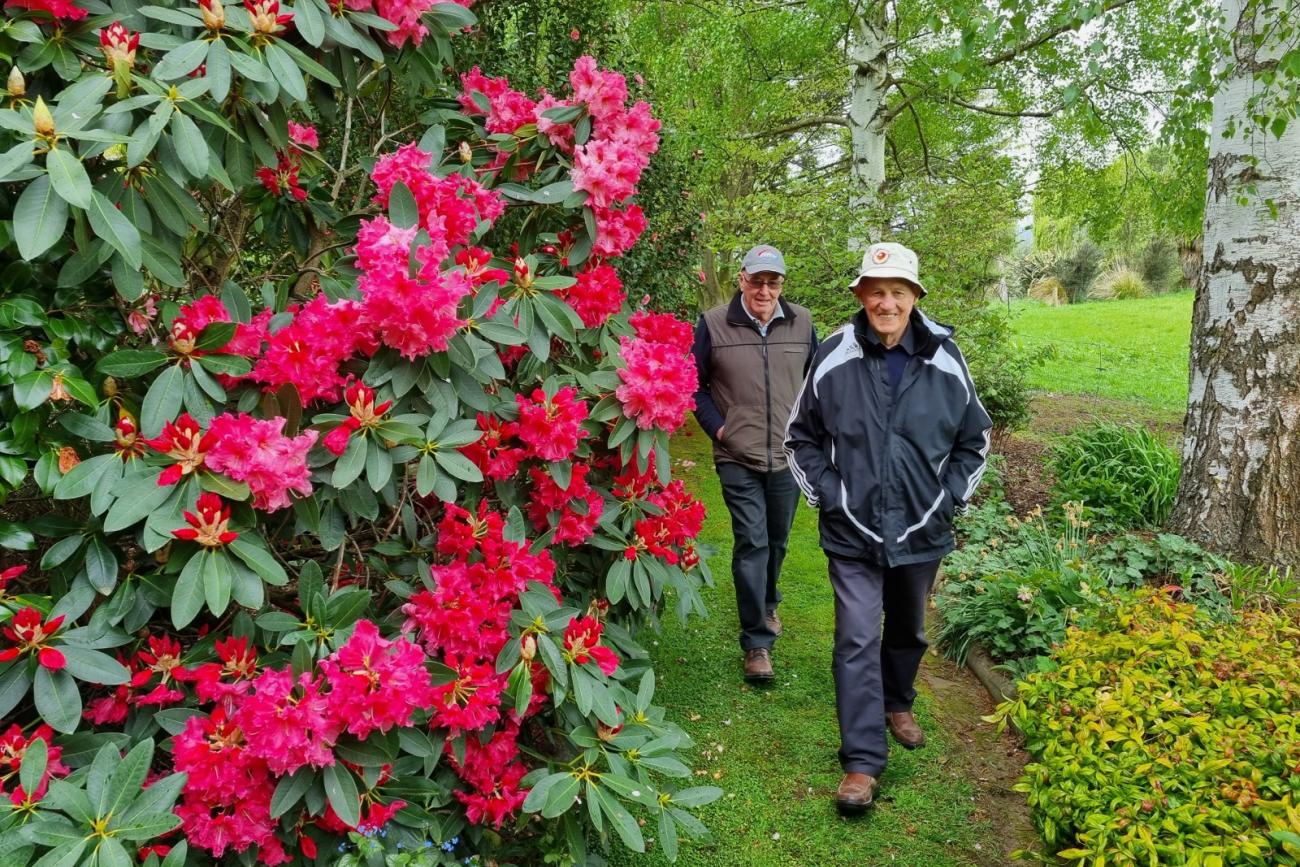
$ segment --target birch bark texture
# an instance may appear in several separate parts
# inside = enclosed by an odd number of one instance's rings
[[[1255,75],[1275,62],[1281,49],[1267,41],[1255,48],[1256,35],[1268,32],[1268,22],[1255,4],[1224,0],[1221,6],[1232,47],[1234,70],[1214,95],[1204,233],[1203,262],[1194,306],[1190,352],[1189,401],[1185,419],[1181,482],[1172,520],[1175,529],[1212,549],[1248,562],[1300,565],[1300,125],[1293,120],[1280,138],[1264,130],[1228,138],[1223,134],[1235,117],[1238,127],[1247,115],[1247,101],[1259,86]]]
[[[886,98],[888,71],[887,36],[884,3],[869,3],[866,9],[853,12],[851,24],[852,34],[847,51],[851,72],[847,118],[850,135],[850,173],[852,181],[850,199],[853,227],[849,237],[850,248],[858,253],[881,238],[879,203],[881,189],[885,181],[885,154],[888,129]]]

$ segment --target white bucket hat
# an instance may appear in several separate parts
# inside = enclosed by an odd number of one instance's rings
[[[891,278],[899,278],[911,283],[919,290],[919,297],[924,297],[928,292],[919,280],[918,269],[918,258],[915,252],[901,244],[886,242],[872,244],[865,252],[859,275],[850,285],[850,289],[855,289],[862,279],[870,277]]]

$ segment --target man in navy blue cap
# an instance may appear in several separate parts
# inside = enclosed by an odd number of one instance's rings
[[[736,293],[729,302],[703,313],[697,326],[693,350],[700,382],[696,396],[696,418],[714,443],[714,459],[733,526],[732,574],[736,593],[745,680],[756,684],[773,681],[771,650],[783,627],[776,611],[781,598],[777,584],[800,491],[788,470],[783,444],[785,427],[817,343],[810,312],[781,298],[786,271],[782,253],[770,245],[757,245],[744,256]]]

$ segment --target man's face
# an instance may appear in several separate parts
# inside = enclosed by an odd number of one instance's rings
[[[740,275],[740,289],[746,306],[751,313],[762,322],[766,322],[774,315],[785,277],[775,272],[763,271],[751,274],[742,271]]]
[[[872,277],[861,280],[854,289],[855,294],[866,312],[870,326],[884,343],[892,346],[904,333],[917,298],[915,288],[907,281],[895,278]]]

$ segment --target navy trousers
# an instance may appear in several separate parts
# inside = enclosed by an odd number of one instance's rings
[[[731,516],[734,541],[731,564],[740,624],[739,638],[742,649],[771,648],[777,636],[766,626],[765,616],[775,611],[781,599],[777,581],[786,554],[790,530],[800,494],[789,470],[785,469],[768,473],[756,471],[740,464],[725,462],[717,465],[724,500]]]
[[[839,756],[843,771],[865,773],[879,778],[885,769],[888,751],[884,713],[910,710],[916,695],[914,682],[928,643],[925,633],[925,606],[940,560],[895,567],[880,567],[867,562],[828,555],[830,577],[835,597],[835,634],[833,666],[841,741]]]

